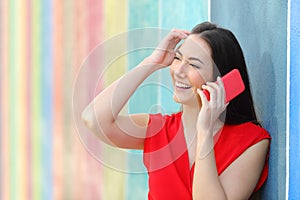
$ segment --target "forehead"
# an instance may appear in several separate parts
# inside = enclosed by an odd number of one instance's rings
[[[193,34],[189,36],[188,36],[183,43],[178,49],[184,56],[193,57],[197,57],[201,56],[202,57],[204,56],[208,58],[211,58],[211,54],[212,56],[210,45],[203,39],[198,36],[198,35]]]

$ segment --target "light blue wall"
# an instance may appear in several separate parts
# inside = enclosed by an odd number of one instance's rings
[[[289,200],[296,200],[300,199],[300,175],[299,171],[300,167],[300,123],[299,125],[300,119],[300,61],[299,57],[300,53],[300,31],[299,27],[300,23],[300,0],[291,0],[290,35],[290,89],[290,166],[289,171],[290,175],[289,184]]]
[[[240,1],[232,0],[213,0],[211,4],[212,21],[233,31],[240,43],[244,52],[249,71],[250,81],[252,85],[253,94],[257,112],[262,124],[270,133],[272,137],[269,167],[269,177],[261,193],[264,200],[285,199],[285,176],[286,168],[285,163],[286,145],[286,71],[286,62],[287,14],[287,0],[279,0],[275,1],[271,0]]]

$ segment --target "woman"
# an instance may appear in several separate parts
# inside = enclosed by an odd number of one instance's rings
[[[87,126],[104,142],[121,148],[138,149],[144,149],[144,162],[149,172],[149,199],[247,199],[261,187],[267,176],[267,158],[270,137],[266,130],[258,126],[251,95],[246,66],[241,48],[233,34],[229,31],[210,23],[206,22],[196,26],[191,32],[182,30],[172,30],[149,57],[145,58],[139,65],[116,81],[99,94],[87,107],[84,111],[82,117]],[[150,114],[137,114],[124,116],[119,114],[121,110],[140,84],[152,73],[169,65],[174,87],[174,100],[182,104],[182,111],[172,115]],[[221,77],[233,69],[237,68],[241,73],[245,86],[245,91],[225,105],[225,92],[223,83],[219,76],[215,81],[219,71]],[[201,88],[197,88],[193,85],[195,77],[199,77],[198,84]],[[204,94],[203,89],[210,92],[210,101]],[[176,50],[175,47],[181,40],[185,40]]]

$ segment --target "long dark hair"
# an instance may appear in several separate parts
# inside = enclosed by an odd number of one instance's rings
[[[231,31],[221,28],[214,24],[207,22],[203,23],[199,24],[192,29],[192,34],[197,34],[201,38],[205,40],[210,46],[212,51],[212,58],[218,69],[221,77],[230,71],[235,68],[239,70],[245,85],[245,89],[242,94],[232,100],[229,104],[227,108],[226,113],[225,124],[239,124],[250,121],[258,125],[256,114],[254,108],[246,65],[243,53],[241,48],[236,38]]]

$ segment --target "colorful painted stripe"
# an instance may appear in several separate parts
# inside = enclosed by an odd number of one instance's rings
[[[25,114],[25,120],[24,118],[26,128],[24,129],[26,137],[24,141],[26,142],[26,158],[27,162],[25,166],[26,168],[27,179],[26,181],[27,189],[26,187],[27,193],[27,199],[33,199],[32,192],[32,174],[33,174],[31,170],[32,156],[32,148],[31,150],[32,142],[32,136],[31,134],[32,132],[31,115],[30,115],[32,107],[31,102],[31,74],[32,65],[31,52],[32,40],[31,35],[32,29],[31,31],[32,26],[31,21],[31,0],[27,0],[24,9],[26,9],[26,12],[24,18],[26,21],[24,29],[24,35],[25,35],[24,39],[25,43],[24,52],[26,62],[24,62],[25,66],[24,68],[25,68],[24,76],[26,79],[25,84],[24,82],[25,88],[25,104],[26,102],[25,109],[26,107]]]
[[[2,88],[1,92],[2,96],[1,107],[1,113],[2,117],[1,118],[2,124],[1,128],[2,132],[1,137],[1,160],[2,158],[1,166],[1,170],[2,174],[1,179],[1,199],[10,199],[10,193],[9,189],[10,183],[10,169],[9,165],[10,159],[9,151],[10,145],[10,134],[9,119],[10,117],[9,106],[9,50],[9,21],[10,19],[9,12],[10,14],[8,1],[3,0],[5,1],[1,1],[1,24],[2,26],[1,31],[2,40],[1,46],[2,44],[1,61],[1,80],[0,78]]]

